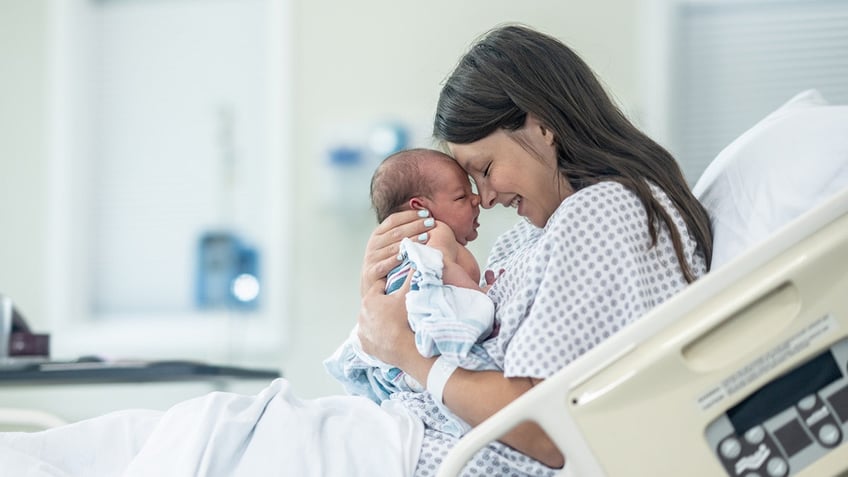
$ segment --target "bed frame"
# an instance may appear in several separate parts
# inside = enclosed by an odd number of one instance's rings
[[[848,476],[848,241],[848,189],[783,227],[771,238],[715,270],[542,383],[467,434],[450,453],[440,470],[439,477],[455,476],[479,449],[527,419],[539,423],[566,456],[566,467],[557,475],[598,477],[715,476],[797,476],[801,477]]]
[[[43,411],[31,409],[0,407],[0,431],[13,430],[43,430],[61,426],[67,424],[66,421],[53,414]]]

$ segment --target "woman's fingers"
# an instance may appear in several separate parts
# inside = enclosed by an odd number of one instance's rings
[[[396,253],[378,261],[364,262],[363,273],[361,280],[361,292],[364,294],[377,280],[384,279],[392,269],[396,267],[400,262],[397,257]]]
[[[399,241],[379,249],[367,249],[363,262],[361,274],[361,295],[364,295],[376,280],[386,277],[388,273],[400,263],[399,252]]]
[[[411,210],[396,213],[391,215],[376,228],[369,243],[375,250],[384,249],[398,243],[404,238],[408,237],[417,239],[421,241],[421,234],[425,233],[436,224],[434,219],[429,216],[429,211],[423,210],[417,211]],[[425,237],[422,241],[426,241]]]
[[[421,243],[425,243],[430,239],[427,231],[435,225],[435,221],[426,210],[411,210],[395,213],[388,217],[372,233],[366,246],[361,275],[361,295],[365,294],[368,289],[377,279],[385,277],[392,269],[400,263],[399,252],[400,243],[403,238],[409,237]]]
[[[417,221],[419,219],[425,219],[430,217],[429,211],[425,209],[420,210],[408,210],[394,213],[387,217],[378,227],[378,229],[383,228],[384,230],[393,229],[399,226]]]
[[[425,243],[429,236],[426,231],[434,225],[432,218],[421,219],[416,211],[406,211],[391,215],[373,232],[367,243],[364,260],[365,264],[385,261],[392,258],[396,258],[399,252],[399,244],[403,238],[409,237]]]

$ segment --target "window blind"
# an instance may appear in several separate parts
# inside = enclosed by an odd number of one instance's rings
[[[673,7],[670,96],[669,146],[679,160],[690,183],[694,183],[711,160],[735,138],[800,91],[816,87],[831,104],[848,104],[848,2],[837,0],[780,0],[718,1],[681,1]]]

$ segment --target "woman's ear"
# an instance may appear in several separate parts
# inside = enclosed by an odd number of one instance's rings
[[[536,133],[540,135],[542,140],[549,146],[554,146],[555,142],[555,137],[553,131],[539,121],[539,119],[534,115],[528,112],[526,122],[527,130],[532,133]]]

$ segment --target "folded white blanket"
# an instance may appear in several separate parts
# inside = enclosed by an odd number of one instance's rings
[[[489,336],[493,329],[495,312],[493,302],[481,291],[444,284],[442,280],[443,266],[443,255],[438,249],[414,242],[407,238],[401,241],[401,250],[415,266],[411,286],[412,290],[405,296],[410,326],[415,333],[415,340],[418,351],[425,357],[442,355],[465,369],[484,369],[494,365],[486,355],[482,363],[472,352],[476,345]]]
[[[365,398],[350,396],[335,396],[303,401],[292,394],[288,381],[279,378],[255,396],[217,392],[183,402],[166,411],[121,411],[55,429],[34,433],[0,433],[0,467],[3,475],[20,477],[113,476],[248,476],[271,475],[313,476],[411,476],[416,464],[423,434],[423,424],[393,400],[379,405]]]

